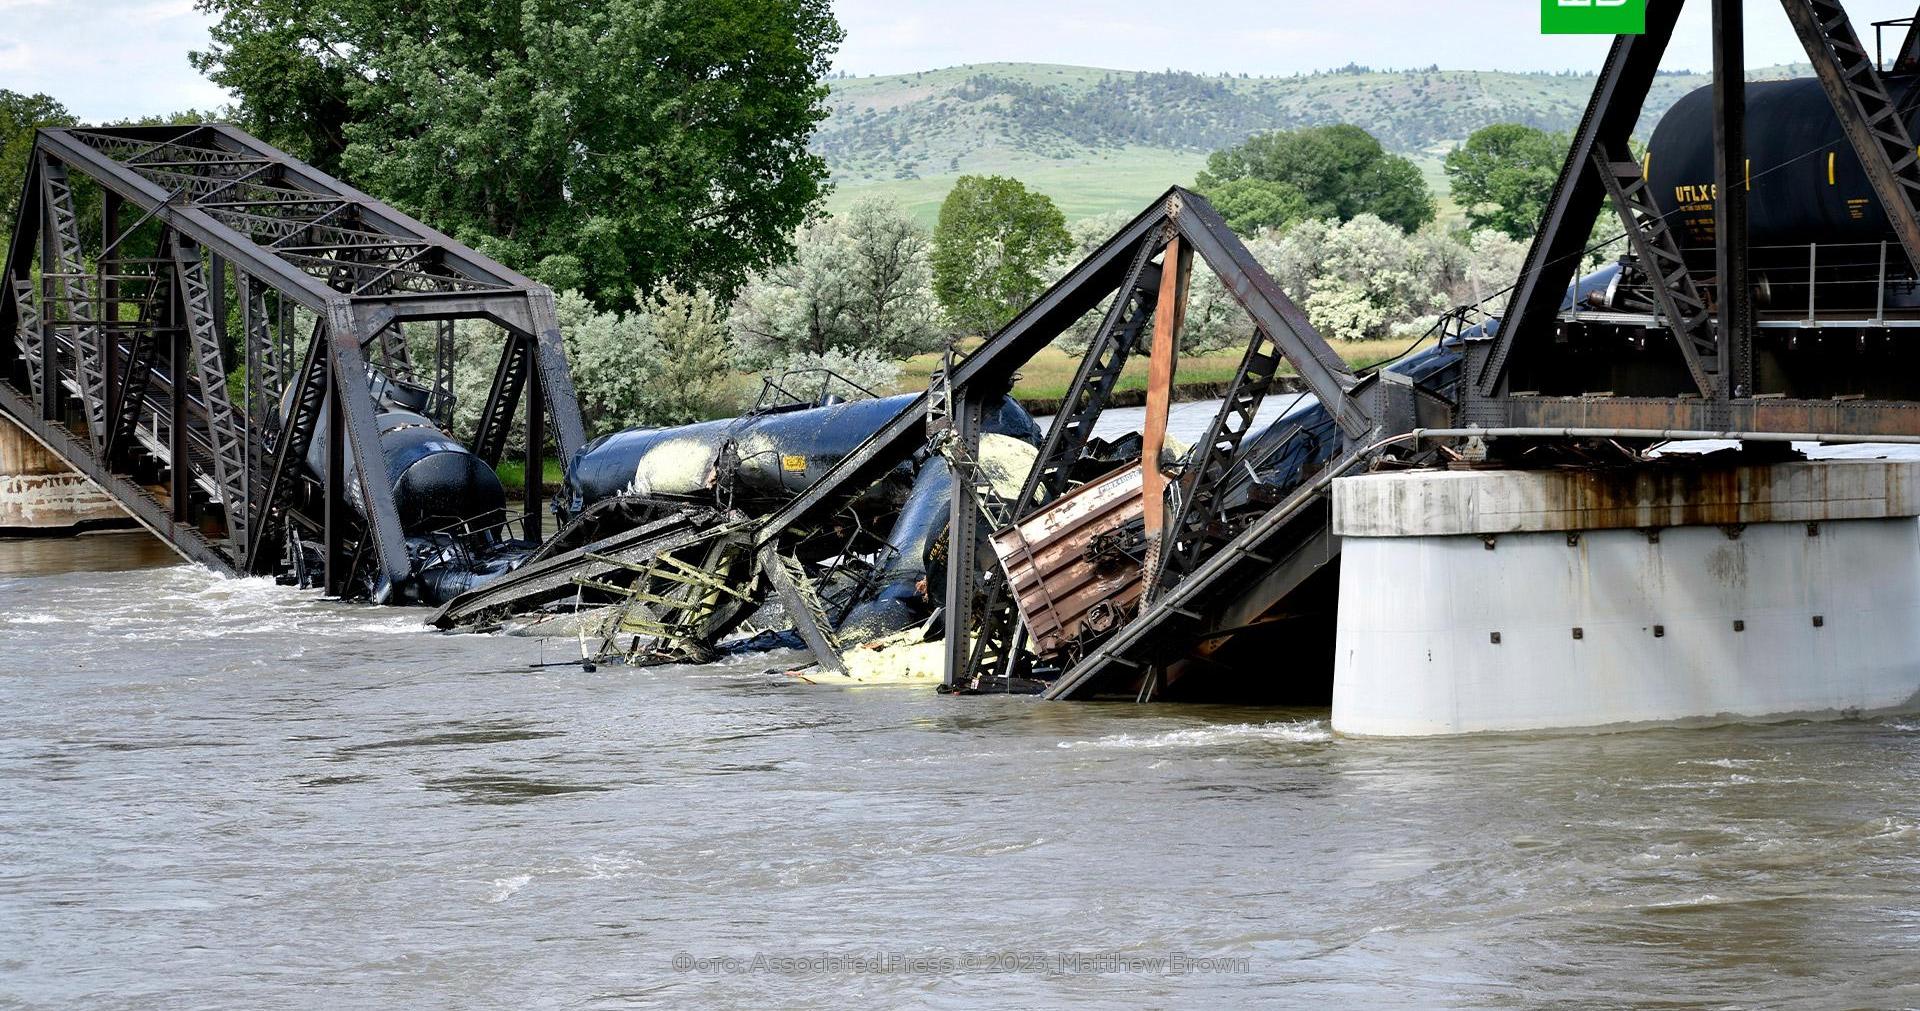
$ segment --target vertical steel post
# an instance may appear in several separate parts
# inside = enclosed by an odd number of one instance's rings
[[[1887,277],[1886,273],[1887,251],[1887,242],[1883,239],[1879,244],[1879,263],[1876,284],[1876,307],[1873,322],[1877,325],[1884,325],[1885,319],[1884,313]]]
[[[98,318],[103,324],[100,337],[104,358],[103,364],[105,380],[105,416],[109,433],[116,427],[116,419],[123,406],[120,402],[119,329],[113,325],[119,322],[118,250],[111,258],[103,253],[118,235],[122,198],[112,190],[102,187],[102,255],[96,262],[96,280],[101,302]],[[103,461],[111,468],[112,461]]]
[[[1743,16],[1741,0],[1712,0],[1714,138],[1716,274],[1718,279],[1720,376],[1716,400],[1745,399],[1752,393],[1752,338],[1750,292],[1748,277],[1748,185],[1746,168]]]
[[[42,374],[40,411],[43,421],[55,421],[61,418],[64,395],[60,378],[55,324],[62,311],[54,302],[56,280],[53,276],[58,270],[55,243],[55,212],[44,194],[44,182],[42,182],[41,266],[40,311]],[[48,159],[42,157],[39,163],[42,175],[47,171]]]
[[[236,270],[236,293],[240,301],[243,373],[243,399],[238,412],[245,425],[242,448],[241,500],[237,511],[249,531],[254,531],[254,519],[258,514],[254,499],[260,463],[259,442],[265,426],[261,423],[268,393],[263,389],[262,348],[258,330],[261,324],[255,281],[243,271]],[[250,536],[248,544],[236,554],[236,567],[243,569],[254,552]],[[236,507],[229,504],[230,523]]]
[[[529,369],[525,394],[526,404],[526,467],[524,479],[523,525],[525,538],[535,541],[542,540],[542,509],[545,430],[544,400],[541,370],[535,367]]]
[[[345,596],[346,562],[344,543],[344,529],[348,521],[345,466],[348,437],[337,359],[329,356],[325,364],[327,388],[325,399],[326,437],[323,447],[323,566],[325,595],[337,597]]]
[[[185,297],[183,286],[175,283],[168,307],[168,368],[170,384],[169,435],[170,494],[173,520],[185,523],[189,517],[190,491],[192,484],[187,433],[189,407],[187,374],[189,369],[190,339],[184,320],[186,315],[180,303]],[[170,265],[158,264],[155,269],[174,270]]]
[[[951,486],[944,620],[945,626],[945,684],[952,688],[970,666],[975,593],[978,583],[979,506],[971,476],[955,468]],[[979,397],[963,387],[959,392],[950,420],[952,437],[958,448],[956,459],[977,460],[983,411]]]

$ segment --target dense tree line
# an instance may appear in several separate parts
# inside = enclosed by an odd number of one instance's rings
[[[414,5],[310,4],[271,0],[200,0],[215,20],[210,47],[193,55],[195,66],[239,97],[238,117],[249,130],[328,171],[341,174],[483,251],[558,288],[577,288],[608,310],[670,286],[732,292],[750,273],[787,257],[792,234],[826,187],[827,167],[805,142],[826,113],[824,76],[842,35],[826,0],[710,0],[692,5],[623,0],[601,2],[456,0]]]

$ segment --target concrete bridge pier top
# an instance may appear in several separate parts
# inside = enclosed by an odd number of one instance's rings
[[[1387,473],[1340,479],[1333,486],[1333,530],[1343,541],[1332,718],[1335,730],[1354,735],[1404,736],[1745,719],[1837,717],[1920,706],[1920,462],[1848,460],[1733,466],[1672,460],[1609,471],[1438,471]]]
[[[37,442],[4,414],[0,414],[0,536],[53,533],[91,526],[116,526],[130,523],[130,519],[108,494],[72,469]]]

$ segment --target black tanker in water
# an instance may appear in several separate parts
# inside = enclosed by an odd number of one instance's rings
[[[915,404],[916,394],[795,406],[673,428],[625,430],[593,440],[575,456],[557,510],[571,524],[562,537],[582,544],[647,521],[666,510],[689,505],[714,505],[754,517],[771,513],[811,486],[874,433]],[[867,641],[921,623],[940,605],[939,540],[948,523],[952,478],[945,459],[924,449],[866,490],[850,507],[852,521],[862,529],[884,534],[877,547],[878,565],[838,617],[837,630],[847,642]],[[1005,397],[985,414],[981,431],[989,447],[998,439],[1036,448],[1043,434],[1034,420],[1013,398]]]
[[[426,391],[376,373],[370,381],[382,454],[412,565],[410,578],[400,586],[362,588],[374,599],[438,606],[513,570],[536,552],[585,544],[681,507],[712,506],[755,517],[774,510],[813,484],[852,450],[914,402],[914,395],[782,406],[737,417],[666,428],[627,429],[598,438],[577,452],[554,510],[566,526],[544,546],[509,536],[506,489],[493,469],[426,416]],[[881,562],[840,624],[855,639],[874,638],[924,620],[937,604],[928,591],[928,557],[947,520],[951,478],[944,460],[925,450],[897,468],[852,505],[854,521],[886,532]],[[1031,416],[1008,397],[982,425],[985,434],[1035,446],[1041,433]],[[315,482],[324,471],[325,412],[305,463]],[[348,457],[346,502],[365,516],[359,476]],[[300,544],[303,572],[320,572],[317,542]]]
[[[368,381],[375,404],[379,446],[412,566],[409,579],[395,587],[366,586],[361,589],[372,599],[396,603],[439,604],[508,571],[536,546],[507,536],[506,491],[494,470],[425,415],[427,391],[377,373]],[[329,412],[323,410],[304,462],[313,481],[306,493],[317,495],[324,470]],[[299,543],[294,579],[304,582],[308,574],[322,572],[319,543],[304,540]],[[344,460],[347,504],[364,520],[364,495],[352,455]]]

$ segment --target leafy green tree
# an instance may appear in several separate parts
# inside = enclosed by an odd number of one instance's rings
[[[44,94],[28,95],[0,88],[0,243],[11,242],[13,222],[27,169],[36,128],[72,125],[77,121],[58,101]]]
[[[210,48],[192,55],[196,67],[240,97],[240,121],[264,139],[333,171],[557,288],[578,287],[604,309],[629,304],[635,291],[704,287],[729,295],[749,272],[789,256],[791,234],[826,187],[827,167],[806,142],[827,111],[823,76],[843,35],[826,0],[705,0],[699,3],[448,0],[400,5],[296,0],[198,0],[215,19]]]
[[[941,205],[932,242],[933,291],[954,326],[964,333],[983,334],[993,331],[1045,290],[1054,261],[1073,247],[1063,215],[1048,196],[1028,190],[1022,182],[1002,176],[961,176]]]
[[[734,302],[730,325],[742,362],[753,369],[798,354],[823,355],[836,347],[850,353],[873,352],[887,359],[906,357],[937,346],[939,313],[932,292],[928,234],[893,201],[870,197],[857,202],[843,215],[821,219],[803,227],[795,237],[796,254],[793,260],[753,276]]]
[[[1248,235],[1261,228],[1282,228],[1300,220],[1329,218],[1345,221],[1369,213],[1408,232],[1433,219],[1435,207],[1417,168],[1409,159],[1387,153],[1377,140],[1358,126],[1342,124],[1257,134],[1238,146],[1213,152],[1194,187],[1212,201],[1235,230]]]
[[[1234,230],[1244,236],[1266,229],[1283,227],[1294,222],[1314,217],[1316,208],[1302,191],[1289,182],[1248,177],[1240,177],[1215,184],[1205,194]],[[1320,208],[1330,214],[1331,208]]]
[[[772,364],[762,373],[769,378],[776,378],[788,372],[824,369],[847,381],[843,384],[829,381],[824,384],[825,391],[850,399],[864,399],[869,395],[886,396],[892,393],[902,373],[901,362],[874,350],[851,350],[835,347],[820,353],[798,351]],[[816,380],[796,382],[790,391],[798,395],[809,395],[823,388]]]
[[[1536,231],[1566,154],[1568,138],[1520,124],[1504,123],[1487,126],[1472,133],[1462,145],[1448,154],[1443,165],[1454,201],[1465,211],[1471,229],[1493,228],[1515,239],[1525,239]]]
[[[646,422],[662,425],[686,424],[722,414],[730,407],[728,391],[733,354],[726,328],[726,308],[708,293],[670,288],[640,303],[646,327],[659,348],[658,375],[647,392]]]
[[[602,311],[577,290],[557,293],[556,312],[587,433],[592,436],[626,428],[681,424],[725,413],[732,407],[729,389],[731,352],[725,334],[724,312],[708,294],[667,289],[656,297],[639,299],[629,311]],[[494,324],[463,320],[456,328],[455,411],[454,434],[464,437],[475,431],[500,354],[502,334]],[[508,455],[524,454],[524,428],[514,427],[507,446]],[[429,351],[421,346],[415,360],[424,360]],[[418,335],[431,340],[430,327]]]
[[[1439,233],[1409,234],[1369,213],[1343,223],[1326,220],[1304,221],[1284,235],[1273,255],[1272,274],[1306,313],[1316,329],[1331,340],[1381,339],[1437,310],[1447,301],[1446,273],[1462,262],[1458,252],[1449,252],[1437,262],[1431,242]]]

